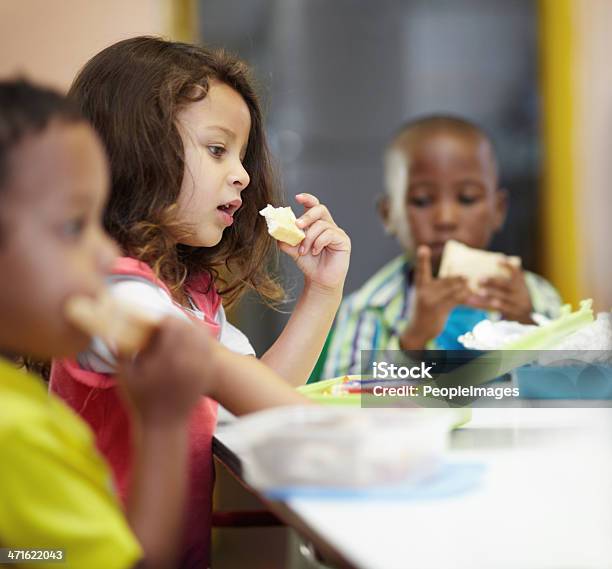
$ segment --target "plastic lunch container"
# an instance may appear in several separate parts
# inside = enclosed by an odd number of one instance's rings
[[[513,383],[518,387],[520,397],[527,399],[588,399],[593,400],[612,399],[612,367],[607,365],[581,363],[577,365],[553,366],[529,365],[518,368],[512,374]]]
[[[420,480],[434,473],[440,465],[447,445],[450,427],[448,414],[421,409],[363,409],[342,407],[302,406],[278,408],[259,412],[241,419],[225,429],[224,438],[240,456],[247,481],[256,488],[264,490],[282,487],[327,487],[360,488]]]

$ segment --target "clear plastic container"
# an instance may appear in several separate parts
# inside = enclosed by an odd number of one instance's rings
[[[263,490],[284,487],[318,487],[359,488],[419,481],[433,474],[440,465],[447,445],[452,420],[445,410],[423,409],[382,409],[342,408],[306,406],[278,408],[257,413],[243,418],[221,431],[223,442],[241,457],[245,479],[254,487]]]

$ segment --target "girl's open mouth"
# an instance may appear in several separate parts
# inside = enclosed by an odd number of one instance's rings
[[[233,216],[242,204],[241,200],[237,199],[230,202],[228,202],[217,207],[217,211],[219,212],[219,216],[224,224],[224,225],[229,226],[233,224]]]

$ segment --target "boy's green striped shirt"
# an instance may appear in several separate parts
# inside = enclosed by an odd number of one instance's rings
[[[334,327],[328,338],[322,354],[309,382],[349,374],[359,374],[361,366],[360,355],[361,350],[400,349],[399,338],[410,316],[412,289],[410,285],[411,262],[405,255],[401,255],[388,263],[365,283],[361,288],[344,299],[339,310]],[[562,304],[560,296],[553,286],[543,278],[526,270],[525,275],[533,306],[534,311],[552,318],[556,317]],[[436,350],[436,343],[432,341],[428,347]]]

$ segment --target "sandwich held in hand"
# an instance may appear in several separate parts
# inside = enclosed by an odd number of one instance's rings
[[[510,271],[502,264],[505,262],[516,267],[520,267],[521,261],[519,257],[506,255],[472,248],[457,241],[449,240],[445,245],[440,266],[439,277],[465,276],[471,290],[478,294],[481,288],[479,284],[481,280],[493,277],[510,277]]]
[[[292,246],[296,246],[305,238],[305,234],[296,224],[296,217],[291,208],[292,207],[280,207],[276,208],[269,204],[259,212],[265,218],[267,225],[269,234],[277,240],[287,243]]]
[[[159,316],[153,316],[130,304],[113,299],[108,293],[95,298],[80,296],[76,296],[69,299],[64,308],[67,319],[79,329],[91,336],[98,336],[121,354],[128,355],[136,353],[145,346],[160,320]]]

